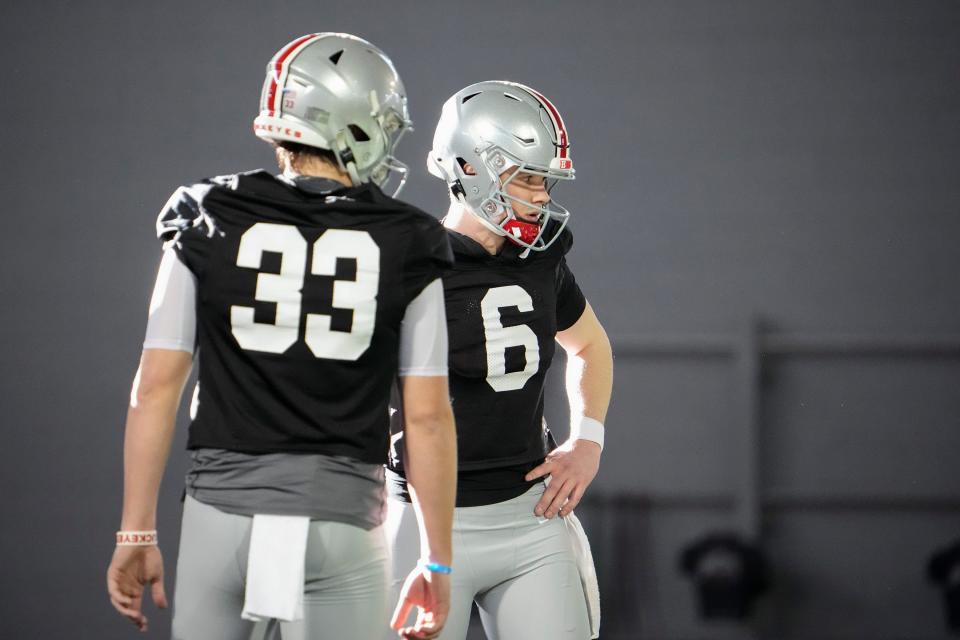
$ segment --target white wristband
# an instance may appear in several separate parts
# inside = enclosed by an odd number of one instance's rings
[[[588,440],[599,444],[602,450],[604,443],[604,437],[605,429],[603,424],[597,420],[587,417],[582,417],[579,421],[575,421],[571,426],[570,440],[581,439]]]
[[[116,542],[117,546],[150,546],[157,545],[157,531],[153,530],[145,531],[118,531],[116,534]]]

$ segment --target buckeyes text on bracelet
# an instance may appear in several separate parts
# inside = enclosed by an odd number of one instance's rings
[[[118,531],[116,534],[116,542],[117,546],[148,546],[157,545],[157,530],[150,530],[148,531]]]

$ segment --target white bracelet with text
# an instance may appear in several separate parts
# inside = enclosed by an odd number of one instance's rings
[[[116,534],[116,542],[117,546],[152,546],[157,544],[157,530],[150,530],[148,531],[118,531]]]

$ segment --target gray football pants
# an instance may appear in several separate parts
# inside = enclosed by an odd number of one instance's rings
[[[252,517],[225,513],[188,496],[185,500],[174,598],[173,635],[174,640],[247,640],[251,638],[277,638],[277,627],[284,640],[333,639],[368,640],[382,637],[388,627],[388,553],[383,526],[370,531],[337,522],[311,521],[308,537],[305,570],[304,619],[294,622],[253,623],[241,618],[245,594],[245,581]]]
[[[587,640],[590,636],[586,603],[566,524],[559,518],[545,520],[535,517],[533,510],[544,490],[543,484],[537,484],[523,495],[505,502],[482,506],[457,508],[454,513],[452,595],[450,615],[440,637],[444,640],[463,640],[467,634],[472,605],[476,600],[488,640]],[[413,506],[390,499],[387,538],[392,541],[394,597],[419,557],[419,537]],[[397,637],[386,634],[380,638]]]

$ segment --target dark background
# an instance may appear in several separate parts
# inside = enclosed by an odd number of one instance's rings
[[[927,555],[960,534],[960,285],[960,3],[949,1],[741,1],[305,2],[22,2],[6,4],[0,26],[3,161],[2,382],[0,636],[14,638],[129,638],[137,635],[109,606],[103,583],[120,509],[122,426],[159,251],[153,217],[176,186],[204,176],[272,165],[272,154],[250,133],[266,62],[281,45],[308,31],[348,31],[369,39],[390,54],[405,80],[417,129],[400,147],[414,171],[404,197],[439,215],[445,207],[444,187],[425,172],[423,162],[441,104],[451,93],[476,80],[506,78],[532,85],[554,100],[568,124],[579,178],[555,194],[571,211],[577,241],[570,263],[613,340],[618,368],[603,468],[580,513],[594,539],[605,597],[604,638],[946,638],[938,591],[923,576]],[[717,528],[759,534],[774,566],[773,585],[749,626],[698,622],[691,584],[677,573],[677,553],[689,540]],[[159,528],[172,592],[184,457],[181,429],[161,496]],[[554,389],[549,416],[562,435],[563,397]],[[154,614],[150,638],[169,635],[169,614]]]

